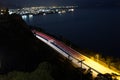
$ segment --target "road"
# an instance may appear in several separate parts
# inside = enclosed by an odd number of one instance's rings
[[[120,75],[120,73],[117,72],[112,70],[106,66],[104,66],[87,57],[78,52],[70,47],[66,45],[62,42],[58,40],[57,40],[54,38],[43,33],[37,31],[33,31],[33,32],[38,39],[39,39],[51,47],[65,57],[69,59],[75,64],[79,67],[80,67],[84,68],[88,70],[89,69],[91,69],[92,72],[94,77],[98,76],[96,75],[100,73],[103,74],[108,73],[112,74],[110,73],[116,73],[114,74]],[[120,80],[120,77],[116,77],[119,79],[117,80]]]

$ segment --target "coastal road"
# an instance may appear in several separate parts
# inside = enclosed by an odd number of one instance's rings
[[[94,77],[98,76],[96,75],[100,73],[102,74],[109,73],[109,74],[113,73],[119,75],[120,75],[120,73],[118,73],[118,72],[111,69],[106,66],[104,66],[87,57],[78,52],[70,47],[66,45],[62,42],[58,40],[56,40],[56,39],[41,32],[36,31],[34,30],[33,32],[36,37],[51,47],[65,57],[69,59],[75,64],[79,67],[81,67],[88,70],[89,68],[92,72]],[[117,80],[120,80],[120,77],[116,77],[119,79]]]

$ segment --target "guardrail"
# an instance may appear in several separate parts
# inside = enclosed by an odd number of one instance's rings
[[[82,60],[78,59],[71,55],[70,54],[69,52],[65,50],[60,46],[53,42],[51,42],[47,39],[43,37],[38,34],[34,33],[35,35],[39,36],[45,40],[49,42],[56,47],[62,51],[66,54],[67,54],[67,58],[70,59],[71,56],[72,60],[74,59],[75,60],[79,63],[81,63],[81,68],[83,64],[84,66],[89,67],[87,68],[92,70],[90,71],[93,71],[97,73],[98,74],[102,74],[100,72],[91,67],[85,63],[84,64],[84,60]]]
[[[69,52],[65,50],[61,47],[53,42],[50,43],[52,44],[64,52],[68,55],[68,60],[70,56],[71,57],[77,61],[79,61],[77,62],[83,64],[92,70],[98,73],[99,74],[100,73],[101,75],[101,73],[88,65],[83,62],[85,60],[80,60],[71,55],[70,54]]]

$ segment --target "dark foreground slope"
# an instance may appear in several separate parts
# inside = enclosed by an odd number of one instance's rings
[[[34,36],[27,25],[26,24],[19,15],[13,14],[15,15],[1,16],[0,17],[0,63],[1,61],[0,65],[1,69],[0,72],[3,73],[1,72],[6,72],[10,70],[16,69],[17,70],[22,70],[29,71],[35,68],[40,62],[41,61],[45,58],[43,57],[47,55],[47,54],[50,49],[46,47],[46,45],[41,42],[36,38]]]
[[[19,15],[13,14],[14,15],[0,16],[0,74],[5,73],[4,75],[0,75],[0,79],[3,80],[54,80],[52,79],[57,80],[90,80],[91,78],[91,74],[86,75],[86,76],[82,74],[79,70],[83,70],[81,68],[77,69],[72,66],[70,61],[64,58],[55,51],[45,44],[39,40],[33,35],[31,31],[27,25],[22,19]],[[14,71],[16,72],[13,72]],[[89,77],[86,77],[87,76]]]
[[[53,50],[45,44],[39,40],[34,36],[29,28],[26,23],[22,20],[21,16],[14,14],[13,15],[1,16],[0,17],[0,69],[1,67],[0,72],[2,73],[7,72],[13,70],[31,71],[35,69],[40,62],[45,61],[50,59],[52,55],[51,53],[55,53],[55,51]],[[54,58],[53,56],[52,58]]]

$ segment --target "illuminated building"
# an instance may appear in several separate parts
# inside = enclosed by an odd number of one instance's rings
[[[0,15],[7,15],[8,13],[8,9],[6,8],[4,8],[0,7]]]

